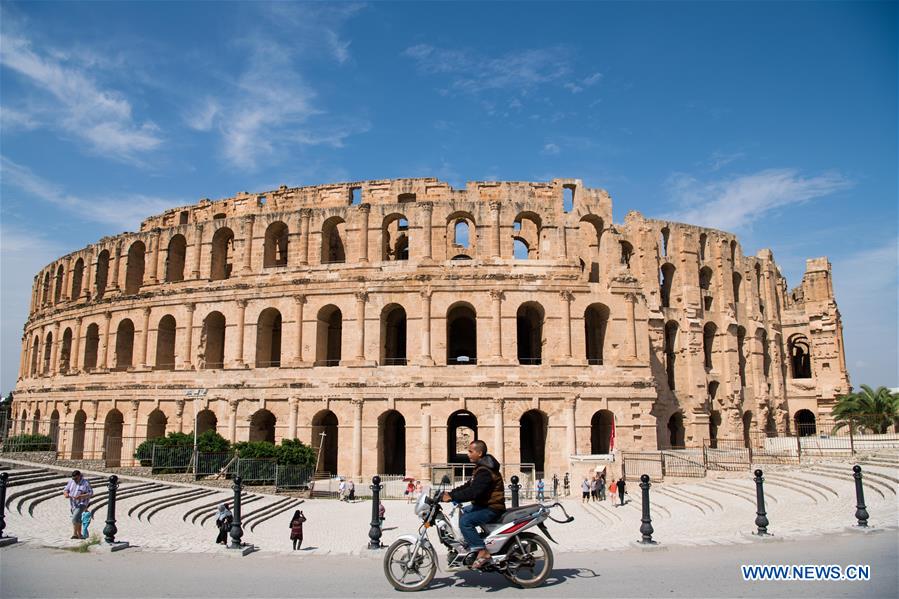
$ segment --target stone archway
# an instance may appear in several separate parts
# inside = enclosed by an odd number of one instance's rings
[[[405,474],[406,464],[406,456],[405,419],[401,413],[395,410],[389,410],[381,415],[378,419],[378,473],[392,475],[398,475]]]
[[[468,444],[477,438],[478,423],[475,415],[465,410],[459,410],[450,415],[447,422],[447,463],[468,463],[467,450]]]
[[[669,433],[668,439],[670,448],[683,448],[685,445],[685,438],[684,415],[680,412],[676,412],[670,416],[667,426]]]
[[[275,432],[276,418],[271,412],[265,409],[261,409],[254,413],[250,420],[249,442],[266,441],[275,444]]]
[[[167,418],[161,410],[155,409],[149,414],[147,422],[147,440],[150,440],[165,437],[167,424]]]
[[[603,409],[595,412],[591,420],[591,454],[597,455],[608,454],[613,450],[612,437],[614,429],[614,415],[611,411]]]
[[[106,467],[119,467],[121,463],[123,423],[124,421],[122,413],[116,409],[112,409],[105,418],[103,436],[104,441],[103,445],[105,458]]]
[[[78,410],[75,415],[73,422],[73,433],[71,450],[70,454],[70,458],[74,460],[83,459],[87,414],[82,410]]]
[[[520,427],[520,464],[534,464],[537,477],[542,477],[545,467],[545,453],[548,424],[548,418],[546,414],[538,410],[529,410],[522,415],[519,421]]]
[[[801,437],[806,436],[813,436],[817,434],[816,425],[816,419],[814,413],[807,409],[803,409],[796,412],[794,416],[794,422],[797,435]]]
[[[337,416],[331,410],[323,410],[314,415],[312,422],[312,446],[316,448],[317,462],[316,473],[327,473],[333,476],[338,474],[338,440],[339,428]]]
[[[217,417],[210,409],[204,409],[197,413],[196,422],[197,435],[202,434],[209,430],[216,431],[217,427]]]

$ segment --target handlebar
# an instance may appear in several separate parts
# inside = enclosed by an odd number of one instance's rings
[[[562,504],[558,502],[556,502],[546,507],[548,511],[547,515],[548,519],[561,524],[569,523],[573,521],[574,517],[569,515]],[[551,510],[556,507],[559,507],[565,516],[565,519],[558,519],[554,518],[551,514]]]

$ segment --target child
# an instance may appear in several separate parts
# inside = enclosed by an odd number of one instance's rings
[[[88,529],[92,518],[92,514],[89,510],[85,509],[82,513],[81,518],[82,529],[81,534],[82,539],[89,539],[89,534]]]
[[[378,513],[380,525],[383,525],[384,521],[386,517],[386,509],[383,503],[384,502],[379,502]]]

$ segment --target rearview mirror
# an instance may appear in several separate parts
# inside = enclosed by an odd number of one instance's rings
[[[441,484],[446,485],[450,484],[450,479],[448,475],[444,475],[441,480]]]

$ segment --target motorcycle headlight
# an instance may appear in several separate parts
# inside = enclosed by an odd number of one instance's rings
[[[427,494],[423,492],[419,497],[415,504],[414,511],[417,516],[421,518],[424,518],[430,510],[430,506],[426,502]]]

